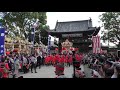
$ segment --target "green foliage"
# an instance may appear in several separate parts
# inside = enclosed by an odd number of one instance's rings
[[[119,41],[120,43],[120,12],[106,12],[101,15],[100,16],[100,20],[102,21],[104,29],[106,30],[102,31],[103,36],[102,37],[102,38],[104,42],[108,40],[112,43],[117,44],[115,45],[119,46],[119,43],[116,43]]]
[[[12,37],[12,36],[14,37],[18,36],[22,38],[23,39],[27,39],[33,25],[35,23],[38,21],[39,23],[38,27],[36,27],[36,30],[39,34],[39,31],[47,29],[49,29],[49,27],[45,24],[47,23],[46,18],[47,20],[46,12],[2,12],[4,16],[3,20],[1,21],[3,24],[7,29],[8,30],[10,31],[9,36]],[[38,38],[38,33],[37,35],[37,40]],[[37,42],[39,42],[38,39]]]

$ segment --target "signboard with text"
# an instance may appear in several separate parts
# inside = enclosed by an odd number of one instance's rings
[[[83,37],[83,36],[82,32],[81,34],[62,34],[62,37]]]

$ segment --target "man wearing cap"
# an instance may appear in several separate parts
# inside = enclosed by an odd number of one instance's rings
[[[55,78],[66,78],[66,76],[64,74],[64,64],[58,63],[55,67],[55,74],[58,76]]]

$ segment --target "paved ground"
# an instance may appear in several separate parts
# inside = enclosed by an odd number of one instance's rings
[[[55,72],[54,74],[55,68],[52,66],[42,66],[41,69],[38,69],[37,67],[37,73],[32,73],[30,72],[26,74],[19,74],[21,75],[25,78],[55,78],[56,77]],[[73,71],[73,67],[72,66],[70,67],[65,67],[65,74],[68,78],[72,78]],[[91,77],[90,74],[90,69],[86,67],[88,66],[84,65],[86,66],[81,65],[82,72],[83,70],[84,72],[85,70],[86,78],[90,78]]]
[[[51,66],[42,66],[41,69],[38,69],[37,67],[37,73],[32,73],[30,72],[26,74],[20,74],[25,78],[55,78],[56,76],[54,72],[55,71],[55,67]],[[73,71],[73,67],[72,66],[70,67],[65,67],[65,75],[69,78],[73,77],[72,76]]]
[[[89,69],[87,65],[84,65],[84,69],[86,77],[87,78],[91,78],[91,69]]]

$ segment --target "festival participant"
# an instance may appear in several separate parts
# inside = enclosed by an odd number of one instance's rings
[[[58,61],[58,63],[62,63],[62,59],[61,61],[62,58],[62,55],[60,54]]]
[[[70,65],[72,65],[73,59],[72,55],[70,55],[69,61]]]
[[[36,66],[37,58],[36,60],[34,53],[30,59],[31,59],[31,73],[33,73],[33,67],[36,74],[37,73],[36,70]]]
[[[80,62],[78,61],[77,60],[75,65],[74,63],[75,69],[75,78],[84,78],[85,76],[84,70],[83,72],[80,67]]]
[[[53,55],[50,55],[49,58],[49,65],[53,65]]]
[[[9,78],[9,67],[7,61],[4,59],[2,59],[0,65],[0,71],[2,75],[0,76],[3,78]]]
[[[11,72],[12,69],[12,64],[8,56],[7,61],[8,65],[10,69]]]
[[[114,67],[114,73],[111,78],[120,78],[120,63],[116,63],[118,64],[114,65],[113,69]]]
[[[55,68],[55,74],[58,76],[54,78],[66,78],[66,76],[64,74],[64,64],[60,63],[58,63]]]
[[[40,70],[41,67],[41,57],[42,56],[38,55],[37,60],[37,67],[38,65]]]
[[[66,62],[67,66],[71,67],[70,66],[70,55],[68,53],[66,56]]]
[[[82,59],[82,54],[75,54],[76,60],[78,60],[80,63]]]
[[[52,63],[54,66],[56,62],[56,58],[55,53],[52,57]]]
[[[50,63],[50,57],[51,59],[50,55],[49,55],[45,57],[45,64],[48,66]]]
[[[62,58],[63,60],[64,65],[67,66],[67,58],[68,58],[66,54],[64,54]]]
[[[64,63],[65,61],[65,55],[63,55],[65,54],[61,55],[61,59],[60,63]]]
[[[15,74],[14,76],[15,68],[14,59],[13,55],[10,55],[9,60],[10,60],[11,68],[11,74],[13,77],[14,79]]]
[[[56,53],[55,56],[55,66],[57,63],[59,58],[59,54]]]
[[[27,69],[26,66],[27,68],[27,63],[28,63],[26,58],[24,54],[23,59],[23,72],[26,73],[27,73]]]
[[[43,57],[45,58],[45,65],[47,65],[47,60],[48,56]]]
[[[41,60],[41,65],[45,65],[45,58],[47,57],[46,53],[42,53]]]
[[[84,55],[82,53],[78,56],[80,56],[80,61],[82,61]]]
[[[19,66],[20,68],[19,58],[20,57],[16,56],[15,63],[15,70],[14,75],[15,73],[16,77],[19,77]]]

